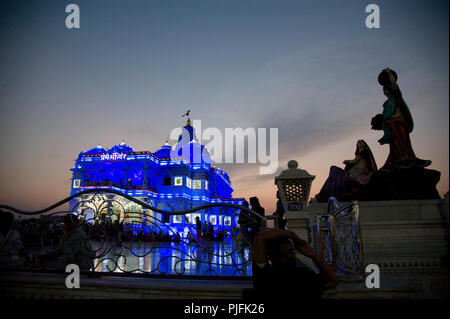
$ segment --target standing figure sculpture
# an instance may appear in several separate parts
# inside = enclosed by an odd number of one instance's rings
[[[383,113],[376,116],[372,119],[372,129],[379,130],[383,130],[384,134],[382,138],[377,141],[382,145],[389,144],[390,149],[388,158],[381,169],[389,171],[395,170],[399,168],[408,168],[414,165],[422,167],[426,167],[432,163],[428,160],[422,160],[416,157],[412,147],[409,135],[412,131],[414,126],[411,114],[407,104],[403,99],[401,91],[397,84],[397,76],[396,72],[386,67],[379,75],[378,80],[379,84],[383,86],[384,95],[388,98],[383,105]]]

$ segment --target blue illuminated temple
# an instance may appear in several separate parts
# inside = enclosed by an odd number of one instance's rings
[[[71,195],[84,190],[95,188],[113,189],[131,196],[157,208],[168,211],[182,211],[212,203],[227,203],[241,205],[245,199],[231,197],[233,191],[230,179],[227,173],[213,165],[206,147],[198,142],[189,118],[176,144],[172,147],[167,143],[154,153],[147,151],[135,151],[123,142],[109,149],[105,149],[100,146],[79,154],[74,164],[71,191]],[[108,209],[103,210],[112,220],[117,219],[136,228],[141,227],[144,223],[137,213],[127,217],[126,212],[141,213],[152,216],[183,236],[187,235],[189,229],[186,218],[194,225],[197,216],[201,218],[202,223],[211,222],[215,231],[225,231],[229,232],[231,227],[236,227],[236,209],[229,207],[215,207],[185,215],[165,215],[147,210],[139,205],[120,196],[112,194],[107,196],[111,200]],[[81,198],[73,199],[70,203],[71,210],[79,211],[83,210],[86,220],[92,220],[94,216],[89,216],[89,210],[85,209],[83,201],[89,201],[93,195],[86,194]],[[159,230],[150,225],[143,228],[153,231]]]

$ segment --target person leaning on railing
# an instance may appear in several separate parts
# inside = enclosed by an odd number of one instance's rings
[[[257,234],[254,241],[252,266],[253,270],[253,280],[256,296],[276,298],[320,298],[324,290],[328,288],[333,288],[337,286],[337,278],[336,274],[323,258],[317,254],[311,246],[304,240],[298,237],[294,232],[287,230],[274,230],[261,232]],[[312,259],[319,270],[318,274],[295,257],[296,252]]]

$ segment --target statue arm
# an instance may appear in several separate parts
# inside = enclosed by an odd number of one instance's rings
[[[343,163],[346,164],[354,164],[358,163],[361,158],[360,154],[359,156],[358,154],[353,160],[344,160]]]

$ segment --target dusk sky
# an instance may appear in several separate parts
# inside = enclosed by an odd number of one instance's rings
[[[364,139],[373,151],[378,167],[384,165],[390,146],[378,144],[383,132],[371,130],[370,119],[381,111],[386,98],[377,80],[378,73],[387,66],[398,73],[398,83],[414,119],[414,130],[410,136],[417,157],[433,160],[429,168],[442,172],[438,190],[442,196],[449,190],[449,1],[276,1],[218,0],[198,1],[92,1],[4,1],[0,3],[0,203],[28,210],[42,209],[70,194],[71,169],[78,154],[99,145],[109,148],[124,141],[135,150],[157,151],[167,140],[172,129],[184,125],[185,121],[181,116],[188,108],[192,111],[191,119],[202,120],[202,128],[279,128],[279,170],[273,175],[259,175],[259,164],[217,164],[229,173],[236,197],[258,196],[268,215],[275,211],[275,178],[292,158],[302,167],[315,177],[310,195],[318,194],[332,165],[343,167],[342,160],[353,158],[357,139]],[[71,3],[79,4],[81,29],[67,29],[65,7]],[[380,29],[367,29],[365,7],[374,2],[380,7]]]

